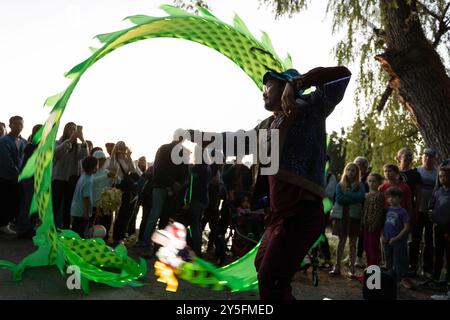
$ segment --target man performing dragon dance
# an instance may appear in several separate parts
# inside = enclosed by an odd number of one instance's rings
[[[263,96],[266,109],[274,114],[261,122],[254,130],[258,133],[263,129],[279,129],[279,152],[280,166],[276,173],[269,175],[263,175],[259,166],[254,187],[253,199],[256,200],[268,195],[271,211],[268,217],[264,235],[255,260],[255,264],[258,275],[260,299],[293,299],[291,291],[291,280],[309,249],[318,238],[323,230],[324,219],[322,199],[325,195],[323,181],[326,158],[326,132],[325,125],[326,119],[342,99],[351,76],[350,72],[345,66],[325,68],[321,67],[313,69],[302,75],[294,68],[283,72],[267,71],[262,78],[264,86]],[[194,137],[221,135],[190,130],[188,138],[195,141]],[[304,90],[315,85],[316,91],[305,95]],[[223,148],[222,152],[227,156],[231,148]],[[222,133],[224,142],[229,133]],[[269,147],[274,151],[274,140]],[[248,154],[249,147],[247,142],[245,149]]]

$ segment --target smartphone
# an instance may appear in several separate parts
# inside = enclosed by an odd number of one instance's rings
[[[82,132],[83,126],[79,125],[77,125],[77,132],[80,133]]]

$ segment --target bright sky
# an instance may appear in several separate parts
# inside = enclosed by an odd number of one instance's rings
[[[270,114],[264,110],[261,93],[247,75],[225,57],[213,50],[195,43],[177,39],[149,39],[122,47],[99,61],[85,73],[74,92],[63,116],[60,131],[68,120],[83,125],[85,138],[93,141],[95,146],[104,146],[104,142],[124,140],[133,151],[133,159],[144,155],[152,162],[158,146],[170,141],[174,130],[181,127],[220,132],[227,130],[250,129]],[[166,14],[157,7],[172,1],[140,0],[0,0],[0,87],[0,121],[6,123],[12,115],[22,115],[25,121],[24,138],[29,135],[34,124],[44,122],[51,110],[42,108],[47,97],[64,90],[69,82],[62,74],[91,55],[88,47],[98,47],[99,43],[93,39],[94,35],[116,31],[131,25],[122,18],[138,14],[161,16]],[[230,23],[235,12],[240,16],[255,36],[260,37],[260,30],[268,33],[278,54],[284,58],[288,52],[292,55],[294,66],[303,73],[314,67],[337,65],[331,51],[338,38],[331,34],[330,22],[325,19],[326,0],[314,1],[307,12],[276,20],[270,8],[260,7],[258,0],[210,0],[210,10],[223,21]],[[353,103],[354,77],[344,99],[327,121],[328,132],[352,124],[355,108]]]

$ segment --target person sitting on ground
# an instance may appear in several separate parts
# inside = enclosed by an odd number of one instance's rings
[[[89,220],[92,216],[93,212],[93,189],[94,191],[93,175],[97,170],[98,161],[95,157],[89,156],[82,160],[83,173],[77,182],[71,206],[72,228],[71,228],[74,232],[78,233],[80,237],[84,238],[89,224]]]

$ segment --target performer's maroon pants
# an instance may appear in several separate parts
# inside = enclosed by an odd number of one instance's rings
[[[266,228],[264,235],[255,260],[255,264],[258,275],[260,298],[266,300],[275,300],[279,299],[288,300],[295,299],[292,295],[291,281],[294,275],[299,269],[302,261],[311,247],[323,231],[324,219],[323,206],[321,201],[297,201],[295,208],[291,214],[287,215],[274,215]]]

